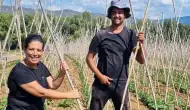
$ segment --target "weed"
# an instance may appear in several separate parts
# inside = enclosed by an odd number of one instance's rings
[[[58,107],[62,107],[65,108],[69,107],[73,107],[75,104],[74,100],[70,99],[63,99],[58,105]]]
[[[2,97],[0,100],[0,110],[4,110],[7,104],[7,98],[6,97]]]
[[[82,96],[83,94],[84,103],[87,103],[90,97],[90,94],[89,89],[90,89],[88,85],[87,81],[84,75],[84,70],[83,65],[81,65],[79,61],[69,56],[68,56],[73,62],[77,69],[78,69],[79,73],[80,80],[82,84]]]
[[[130,81],[128,87],[129,91],[131,92],[135,92],[135,87],[134,82]]]

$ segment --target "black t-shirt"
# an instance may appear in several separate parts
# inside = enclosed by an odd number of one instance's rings
[[[36,80],[39,84],[45,88],[49,89],[48,84],[46,79],[49,75],[50,77],[50,73],[45,65],[41,62],[38,63],[37,68],[38,69],[34,69],[30,68],[19,62],[12,70],[8,78],[8,86],[10,93],[9,91],[8,98],[8,102],[6,110],[43,110],[45,100],[42,98],[34,96],[26,91],[20,87],[20,85],[29,83]]]
[[[98,66],[97,66],[101,73],[108,76],[114,80],[127,80],[128,76],[128,69],[129,59],[131,55],[132,49],[136,46],[137,42],[136,32],[130,29],[127,29],[125,26],[122,31],[118,34],[113,34],[108,31],[108,29],[101,30],[98,32],[97,33],[92,40],[89,48],[89,52],[99,53],[98,54]],[[98,80],[96,77],[95,75],[95,79]]]

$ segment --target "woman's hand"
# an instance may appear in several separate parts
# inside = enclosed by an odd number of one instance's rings
[[[69,68],[66,62],[64,61],[60,63],[60,73],[64,73],[65,75],[66,71],[68,71],[69,69]]]
[[[69,92],[68,93],[68,98],[77,99],[81,97],[81,95],[77,90],[73,90]]]

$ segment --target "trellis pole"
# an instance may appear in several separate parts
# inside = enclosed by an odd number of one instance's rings
[[[63,61],[64,61],[64,58],[61,56],[60,51],[59,51],[57,46],[56,43],[54,36],[54,34],[51,27],[50,28],[50,24],[48,20],[47,16],[44,11],[44,9],[42,5],[41,0],[39,0],[40,5],[44,16],[48,26],[48,28],[50,32],[52,39],[54,43],[54,45],[60,60]],[[69,81],[70,85],[72,89],[75,89],[71,79],[68,71],[66,71],[66,75]],[[79,99],[76,99],[79,106],[80,110],[84,110],[83,109],[82,105]]]
[[[126,95],[128,86],[132,72],[134,67],[134,63],[137,55],[138,50],[140,47],[139,46],[143,47],[142,46],[142,45],[138,40],[137,45],[134,56],[132,62],[132,64],[130,70],[128,74],[128,79],[126,83],[123,95],[122,102],[120,109],[121,110],[123,109],[124,102]],[[145,53],[142,47],[141,50],[142,48],[143,57],[145,61],[146,70],[147,72],[150,83],[151,88],[155,104],[156,110],[157,110],[157,105],[155,92],[154,88],[152,84],[152,80],[148,69],[147,61],[145,57]],[[142,26],[140,31],[142,32],[143,31],[146,20],[147,14],[148,14],[148,10],[150,5],[151,0],[149,0],[147,5],[146,10],[144,14],[144,17],[142,22]],[[132,13],[134,19],[137,32],[139,32],[136,22],[136,21],[133,11],[131,0],[129,0],[130,5]]]

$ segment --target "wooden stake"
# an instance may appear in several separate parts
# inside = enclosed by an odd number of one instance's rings
[[[142,47],[142,44],[139,42],[137,42],[137,45],[135,53],[133,58],[132,63],[130,70],[128,74],[128,79],[126,83],[125,88],[123,95],[122,102],[120,109],[121,110],[122,110],[124,102],[126,95],[126,93],[130,79],[132,72],[132,71],[134,67],[134,63],[136,59],[137,53],[140,45]],[[145,57],[145,54],[143,48],[142,49],[141,47],[143,55],[145,62],[147,72],[150,83],[151,88],[155,104],[156,110],[157,110],[157,106],[156,97],[153,85],[152,86],[152,81],[148,68],[147,61]],[[144,17],[142,23],[141,31],[143,31],[146,20],[147,14],[148,14],[148,10],[150,5],[151,0],[149,0],[149,1],[147,5],[146,12],[145,10]],[[130,5],[134,19],[135,21],[135,15],[134,17],[133,10],[131,0],[129,0]],[[137,25],[136,27],[137,33],[138,31]],[[136,25],[138,24],[134,24]]]
[[[56,50],[60,60],[63,62],[64,60],[60,53],[60,51],[59,51],[57,46],[56,43],[53,32],[50,26],[47,16],[44,11],[44,9],[42,5],[41,0],[39,0],[40,5],[44,16],[48,26],[48,28],[51,34],[51,36],[53,40],[55,47]],[[70,85],[72,89],[75,89],[71,79],[68,71],[66,71],[66,75],[69,81]],[[79,99],[77,99],[77,102],[79,106],[80,110],[84,110],[83,109],[82,105]]]

